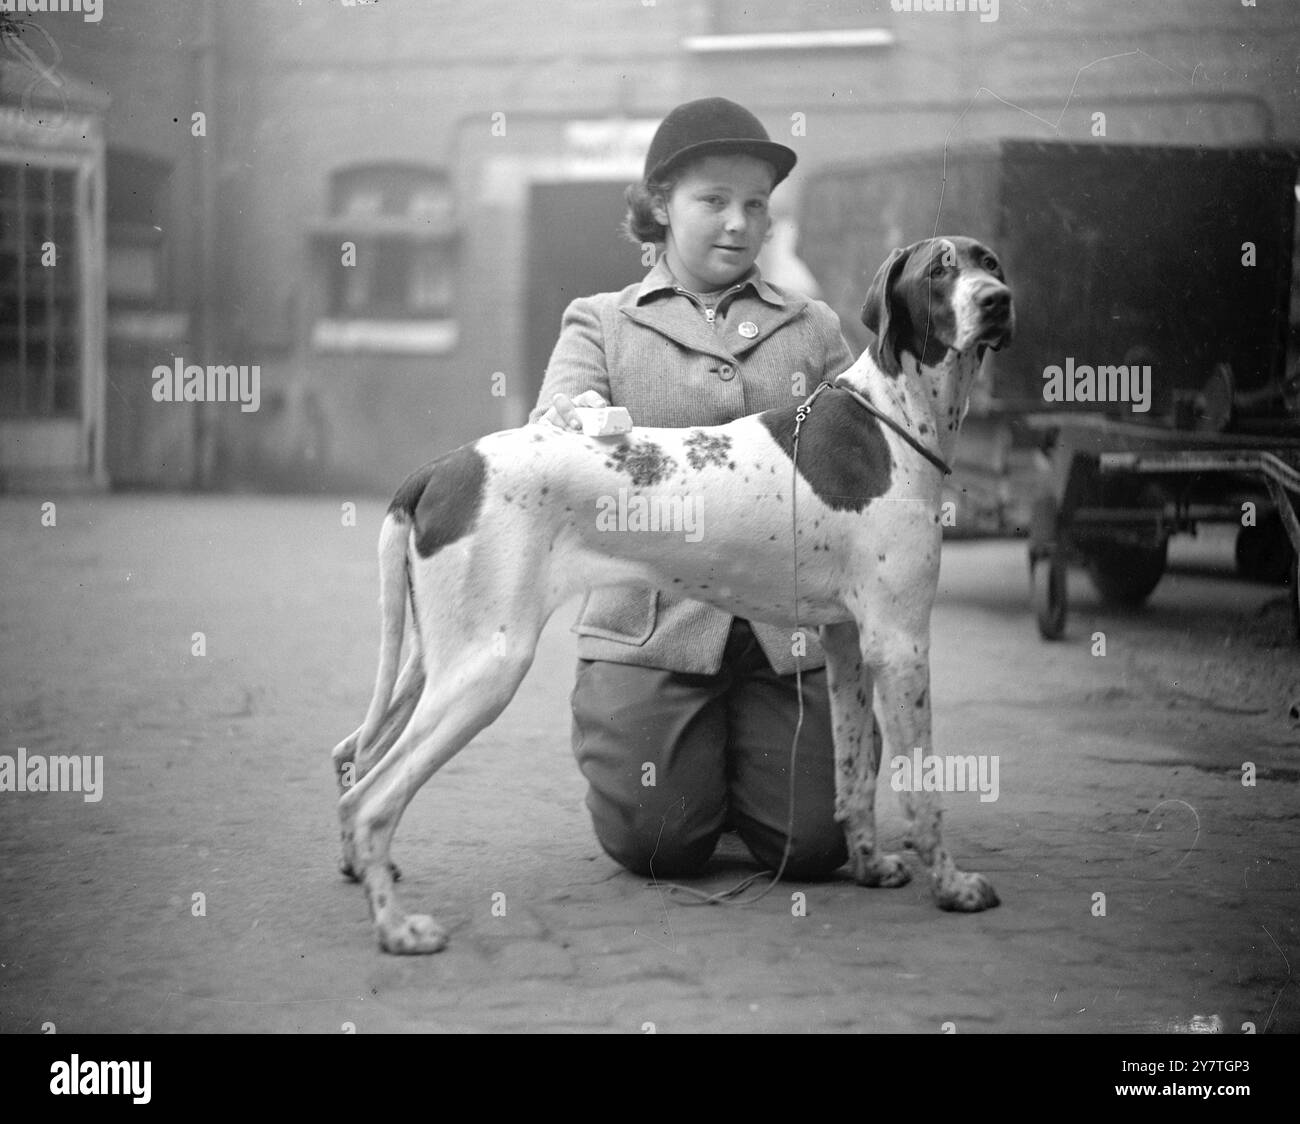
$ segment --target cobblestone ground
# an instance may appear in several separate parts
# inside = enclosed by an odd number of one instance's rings
[[[1023,543],[948,543],[933,633],[936,751],[999,754],[1000,798],[948,797],[947,839],[963,866],[989,874],[1004,903],[986,914],[956,917],[933,908],[922,877],[900,890],[863,891],[849,882],[780,886],[751,908],[688,908],[608,860],[593,839],[568,743],[567,701],[573,670],[572,609],[553,618],[527,681],[505,715],[417,796],[394,845],[407,906],[436,913],[452,932],[447,952],[408,960],[377,953],[361,892],[338,877],[331,746],[358,723],[370,694],[377,640],[375,544],[383,503],[360,503],[356,528],[341,526],[339,503],[293,498],[107,496],[59,498],[56,528],[41,527],[39,499],[0,501],[0,753],[103,755],[106,787],[98,804],[71,793],[0,793],[0,1031],[128,1031],[400,1031],[464,1030],[743,1031],[1068,1031],[1169,1030],[1217,1017],[1225,1030],[1300,1031],[1300,993],[1291,978],[1300,912],[1297,734],[1286,709],[1300,694],[1300,662],[1279,640],[1277,592],[1188,569],[1168,577],[1141,618],[1106,616],[1079,580],[1069,641],[1044,646],[1027,615]],[[721,889],[752,869],[738,846],[726,845],[701,886]],[[901,817],[887,792],[881,830],[888,846],[901,842]],[[1092,655],[1094,632],[1106,632],[1107,655]],[[1242,785],[1242,762],[1254,762],[1258,783]],[[793,893],[806,893],[806,917],[792,906]]]

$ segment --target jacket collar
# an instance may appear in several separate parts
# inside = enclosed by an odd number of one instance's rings
[[[783,294],[763,280],[756,265],[739,283],[741,287],[730,300],[741,300],[751,291],[762,303],[747,308],[745,318],[759,329],[753,338],[746,338],[738,333],[738,322],[722,333],[711,326],[687,296],[679,299],[690,304],[689,315],[684,316],[679,303],[665,297],[675,295],[679,283],[661,258],[633,292],[633,300],[623,305],[622,312],[631,319],[662,334],[689,349],[732,361],[766,339],[778,328],[801,313],[807,302],[801,298]]]
[[[657,262],[638,287],[635,296],[635,303],[639,306],[652,296],[664,292],[675,292],[680,283],[668,267],[665,256],[661,253]],[[737,284],[741,285],[737,295],[750,288],[761,300],[776,307],[784,307],[789,303],[788,299],[766,282],[755,264]]]

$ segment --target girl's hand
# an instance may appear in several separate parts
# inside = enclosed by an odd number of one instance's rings
[[[577,431],[582,431],[582,422],[575,412],[574,407],[603,407],[609,405],[597,391],[588,390],[571,399],[563,393],[557,393],[553,399],[553,405],[542,415],[537,420],[536,424],[549,423],[559,428]]]

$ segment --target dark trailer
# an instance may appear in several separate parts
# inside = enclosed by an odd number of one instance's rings
[[[957,488],[968,519],[1003,532],[1030,533],[1031,586],[1041,633],[1049,639],[1063,635],[1066,619],[1065,566],[1081,562],[1105,600],[1134,607],[1146,600],[1164,572],[1168,538],[1210,520],[1238,524],[1238,565],[1251,576],[1289,580],[1296,608],[1295,559],[1300,537],[1293,506],[1300,501],[1300,374],[1295,367],[1291,299],[1298,153],[1270,146],[1218,148],[1005,140],[984,145],[828,169],[814,176],[801,202],[801,250],[857,346],[871,339],[859,320],[860,293],[890,249],[936,233],[969,234],[996,248],[1016,296],[1018,329],[1013,347],[989,355],[957,458]]]

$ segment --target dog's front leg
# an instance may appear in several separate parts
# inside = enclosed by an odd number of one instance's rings
[[[856,881],[861,885],[873,887],[898,887],[906,884],[911,877],[900,855],[879,853],[875,839],[875,795],[881,755],[881,734],[872,714],[872,679],[861,656],[858,625],[853,621],[821,627],[821,639],[826,655],[836,763],[836,789],[835,818],[843,827]]]
[[[876,651],[863,653],[875,677],[879,702],[878,715],[884,726],[885,742],[892,758],[898,756],[913,760],[913,750],[919,747],[923,763],[932,753],[928,645],[910,637],[901,637],[898,643],[876,646]],[[944,845],[941,832],[941,807],[938,793],[925,790],[920,777],[910,777],[912,784],[902,786],[900,793],[903,809],[910,823],[912,843],[924,864],[930,869],[934,898],[941,909],[965,912],[977,912],[998,905],[998,896],[985,876],[959,870]]]

